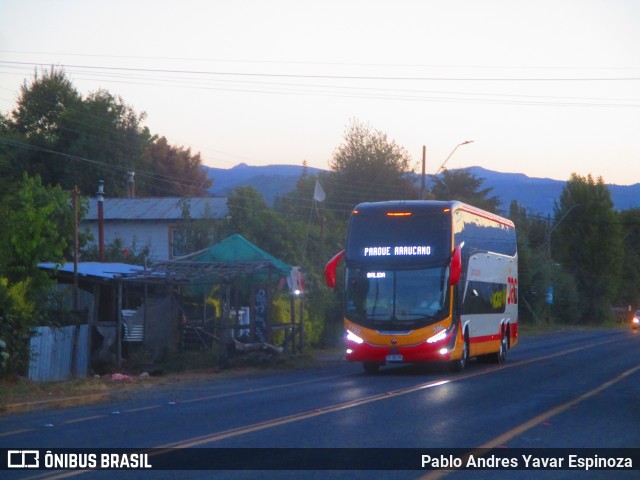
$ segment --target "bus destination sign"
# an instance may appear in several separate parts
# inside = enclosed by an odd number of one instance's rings
[[[388,246],[364,247],[363,254],[366,257],[391,256],[427,256],[431,255],[431,246],[427,245],[414,245],[410,246],[394,246],[396,247]]]

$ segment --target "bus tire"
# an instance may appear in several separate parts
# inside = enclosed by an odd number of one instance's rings
[[[370,375],[375,374],[377,374],[379,371],[380,364],[371,362],[363,362],[363,364],[362,365],[365,373]]]
[[[499,348],[499,351],[495,353],[494,361],[498,364],[502,364],[506,362],[507,353],[508,347],[508,336],[507,327],[505,327],[500,330],[502,330]]]
[[[454,360],[451,364],[451,370],[455,372],[459,372],[463,370],[466,366],[469,356],[469,347],[468,332],[465,331],[463,338],[463,350],[461,358],[457,360]]]

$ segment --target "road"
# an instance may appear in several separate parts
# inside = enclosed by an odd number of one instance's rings
[[[434,454],[439,449],[459,448],[469,452],[481,448],[484,459],[500,452],[548,448],[640,448],[640,334],[625,329],[583,331],[565,330],[551,335],[524,337],[502,366],[471,361],[462,373],[451,373],[444,369],[401,366],[383,368],[378,375],[365,375],[359,365],[332,362],[320,367],[289,371],[278,371],[175,386],[158,391],[154,390],[123,401],[58,410],[25,413],[0,417],[0,449],[56,448],[187,448],[278,448],[274,455],[286,457],[294,448],[299,462],[324,449],[368,449],[371,460],[391,461],[397,453],[401,462],[407,453],[412,463],[413,451],[390,450],[399,448]],[[47,471],[8,470],[0,473],[5,479],[102,478],[319,478],[467,479],[498,478],[640,478],[639,466],[633,471],[510,470],[438,471],[419,470],[420,455],[416,454],[415,469],[370,471],[353,470],[253,471]],[[151,452],[150,463],[163,463],[162,450]],[[349,454],[350,450],[327,450],[331,454]],[[225,451],[236,455],[228,461],[242,461],[235,451]]]

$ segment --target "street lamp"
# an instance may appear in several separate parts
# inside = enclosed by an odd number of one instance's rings
[[[464,145],[475,142],[472,140],[467,140],[455,146],[451,152],[435,173],[436,176],[440,171],[444,170],[445,165],[451,157],[456,150],[461,146]]]
[[[426,146],[423,146],[422,167],[422,177],[420,197],[422,201],[425,197],[425,181],[426,175],[425,171],[426,157]],[[473,140],[467,140],[455,146],[451,152],[444,161],[435,173],[436,176],[444,167],[447,162],[451,157],[456,150],[461,146],[466,144],[473,143]]]

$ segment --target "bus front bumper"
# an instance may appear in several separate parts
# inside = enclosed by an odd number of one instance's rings
[[[427,341],[416,345],[404,346],[396,346],[374,345],[363,340],[348,332],[345,338],[346,351],[345,356],[346,360],[352,362],[359,362],[380,364],[395,363],[419,363],[438,362],[455,360],[460,358],[462,349],[458,347],[456,339],[456,329],[451,333],[436,341],[431,342]]]

